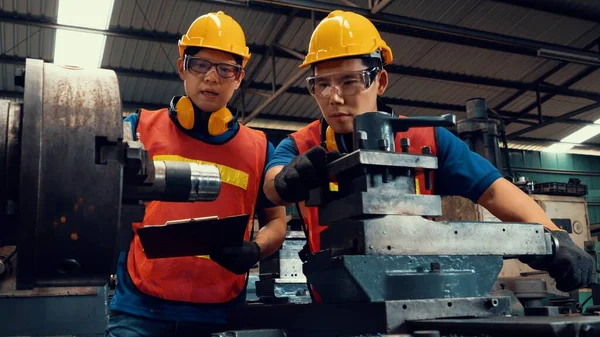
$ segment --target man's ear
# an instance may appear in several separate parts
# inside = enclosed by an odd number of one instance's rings
[[[178,70],[179,76],[181,79],[181,80],[185,80],[184,78],[184,74],[185,72],[183,68],[183,59],[181,58],[180,57],[177,61]]]
[[[386,89],[388,85],[388,81],[389,79],[388,74],[386,70],[381,70],[379,74],[378,73],[377,90],[377,94],[378,96],[382,96]]]
[[[237,90],[241,84],[242,81],[245,76],[245,70],[242,69],[237,79],[236,78],[236,83],[235,90]]]

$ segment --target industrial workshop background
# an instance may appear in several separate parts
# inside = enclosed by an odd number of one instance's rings
[[[600,128],[595,122],[600,119],[600,74],[599,70],[600,4],[594,0],[563,1],[559,0],[438,0],[432,1],[346,0],[315,1],[287,0],[278,1],[242,0],[186,1],[182,0],[101,0],[77,9],[83,2],[63,0],[0,0],[0,98],[22,100],[22,88],[14,84],[14,74],[23,67],[26,58],[38,58],[48,62],[77,64],[114,70],[118,74],[125,116],[139,108],[158,108],[166,106],[173,95],[181,94],[183,89],[175,68],[177,40],[196,17],[207,12],[222,10],[240,22],[246,32],[252,55],[244,82],[233,100],[244,123],[266,131],[273,143],[318,117],[320,112],[304,86],[305,70],[298,69],[313,27],[332,9],[353,10],[372,19],[394,52],[395,62],[388,68],[392,80],[383,100],[399,113],[407,116],[453,114],[464,119],[465,101],[475,97],[485,98],[489,107],[505,124],[513,173],[536,182],[566,182],[571,178],[577,178],[588,187],[589,217],[591,224],[600,222],[600,156]]]

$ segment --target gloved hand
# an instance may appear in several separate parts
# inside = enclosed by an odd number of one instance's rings
[[[554,256],[523,257],[518,260],[527,264],[533,269],[547,271],[551,277],[555,280],[557,289],[564,292],[572,291],[588,285],[592,280],[594,265],[594,261],[592,257],[572,241],[567,231],[558,230],[556,231],[551,231],[551,235],[558,241],[558,248],[555,252]]]
[[[261,254],[260,246],[256,242],[244,241],[242,246],[238,247],[224,247],[216,250],[210,254],[210,258],[221,266],[235,274],[241,275],[246,273],[260,260]]]
[[[341,157],[338,152],[328,152],[323,148],[319,146],[311,149],[305,153],[296,157],[277,174],[274,180],[275,188],[281,199],[287,202],[293,203],[306,200],[309,196],[309,191],[320,186],[326,185],[329,181],[326,164]]]

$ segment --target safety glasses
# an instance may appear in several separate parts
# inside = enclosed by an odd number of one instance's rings
[[[202,75],[206,74],[214,67],[218,75],[223,78],[228,79],[233,77],[237,78],[241,71],[241,66],[227,63],[214,63],[204,59],[196,57],[185,55],[184,62],[184,70],[188,70],[194,73]]]
[[[365,70],[349,72],[343,72],[320,76],[313,76],[306,79],[308,89],[310,94],[318,98],[329,98],[334,90],[336,90],[338,95],[343,96],[351,96],[356,95],[369,88],[375,80],[377,73],[382,69],[379,67],[374,67]]]

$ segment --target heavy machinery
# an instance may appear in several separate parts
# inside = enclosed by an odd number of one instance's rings
[[[540,224],[431,221],[427,218],[443,215],[440,196],[416,194],[415,172],[422,169],[428,177],[437,167],[437,158],[426,149],[418,149],[420,154],[406,154],[407,141],[403,141],[405,153],[394,153],[394,134],[411,128],[434,125],[447,126],[455,123],[454,116],[393,119],[387,113],[371,112],[356,117],[353,152],[329,164],[328,170],[338,183],[338,192],[330,191],[329,184],[314,191],[307,203],[319,208],[320,220],[327,228],[322,235],[322,251],[308,255],[301,270],[323,302],[317,303],[255,303],[232,308],[230,314],[231,329],[214,336],[266,337],[271,336],[531,336],[596,336],[600,327],[600,318],[593,316],[520,316],[514,307],[520,302],[509,292],[495,292],[494,286],[504,260],[529,255],[552,257],[558,246]],[[59,303],[43,302],[42,290],[53,289],[67,293],[74,287],[100,287],[108,281],[118,252],[129,240],[131,222],[141,220],[144,200],[197,201],[214,199],[218,193],[218,171],[211,167],[152,161],[134,136],[123,132],[116,76],[112,72],[62,67],[28,59],[25,74],[17,80],[25,87],[24,105],[2,102],[0,113],[0,161],[3,204],[2,234],[3,244],[17,247],[16,277],[11,295],[0,298],[3,318],[18,322],[28,315],[35,304],[24,309],[15,305],[37,296],[40,305],[50,308]],[[0,335],[54,335],[58,333],[17,330],[12,323]],[[65,336],[81,316],[67,321],[53,322]],[[523,314],[553,313],[552,309],[537,309]],[[296,278],[297,265],[288,269]],[[41,323],[29,315],[29,322]]]
[[[40,60],[27,59],[25,70],[15,77],[15,84],[24,87],[23,104],[0,100],[0,256],[0,315],[4,323],[0,325],[0,335],[60,335],[103,331],[106,317],[106,285],[114,271],[119,251],[126,250],[131,239],[131,223],[143,219],[144,201],[157,200],[190,202],[215,200],[220,192],[220,174],[216,166],[179,162],[153,161],[131,132],[124,132],[120,94],[116,73],[105,70],[89,70],[46,63]]]
[[[307,281],[302,269],[302,262],[299,256],[305,245],[306,241],[306,235],[302,228],[302,219],[292,219],[288,224],[287,234],[284,242],[281,248],[276,252],[259,263],[259,280],[255,282],[256,290],[256,296],[266,303],[309,303],[311,300],[307,285]]]
[[[438,217],[443,215],[440,196],[415,194],[415,171],[423,170],[426,176],[437,168],[437,158],[428,154],[428,149],[418,149],[422,154],[409,154],[406,147],[402,153],[394,153],[394,134],[416,126],[451,126],[455,121],[453,116],[391,119],[388,114],[373,111],[355,117],[354,151],[327,165],[329,173],[338,182],[338,192],[332,192],[327,185],[313,192],[307,204],[319,208],[319,221],[328,228],[321,233],[321,251],[307,256],[303,271],[312,289],[322,299],[320,303],[290,304],[251,304],[234,310],[232,322],[237,330],[220,336],[401,336],[593,336],[600,335],[600,316],[559,316],[559,307],[530,302],[527,310],[517,310],[522,305],[513,292],[498,288],[496,281],[505,260],[527,255],[542,255],[551,258],[558,246],[540,224],[472,221],[431,221],[425,217]]]

